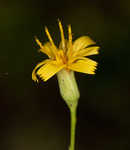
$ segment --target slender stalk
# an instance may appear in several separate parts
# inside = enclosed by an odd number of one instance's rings
[[[76,121],[76,114],[78,103],[78,102],[80,95],[77,84],[75,78],[74,73],[73,71],[69,71],[65,69],[64,69],[57,73],[57,74],[59,86],[61,95],[63,99],[66,103],[67,104],[70,111],[70,124],[71,122],[70,129],[70,143],[69,150],[75,150],[75,137]]]
[[[76,115],[77,107],[71,109],[70,107],[70,117],[71,121],[70,124],[71,122],[70,131],[70,143],[69,150],[75,150],[75,137],[76,123]]]

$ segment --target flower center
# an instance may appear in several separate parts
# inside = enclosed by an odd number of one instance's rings
[[[63,63],[64,64],[68,63],[67,62],[67,58],[63,50],[59,50],[57,54],[58,54],[58,56],[57,60]]]

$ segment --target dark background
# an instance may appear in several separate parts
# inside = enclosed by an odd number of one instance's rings
[[[78,120],[77,124],[76,145],[77,150],[130,150],[130,122],[129,118],[130,114],[129,110],[130,98],[129,86],[130,86],[129,78],[130,74],[129,65],[130,67],[130,47],[129,49],[130,40],[129,36],[130,32],[130,0],[92,0],[80,1],[54,0],[55,1],[34,0],[22,1],[16,0],[8,1],[0,1],[0,135],[1,139],[0,150],[67,150],[69,143],[69,111],[66,105],[60,96],[56,76],[52,78],[45,83],[41,82],[37,84],[32,81],[31,76],[32,71],[36,64],[45,58],[45,56],[37,52],[38,47],[34,40],[34,36],[36,36],[42,41],[46,42],[47,38],[44,32],[44,27],[46,24],[57,44],[59,41],[60,36],[57,21],[58,17],[61,20],[65,29],[65,33],[67,33],[67,25],[71,23],[74,39],[83,35],[88,35],[101,46],[100,55],[92,57],[99,62],[99,64],[96,75],[94,76],[76,73],[76,77],[81,94],[79,102],[78,112],[77,116]]]

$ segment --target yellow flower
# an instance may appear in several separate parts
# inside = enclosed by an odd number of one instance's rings
[[[43,81],[46,81],[63,69],[65,69],[68,71],[72,70],[73,71],[80,72],[88,74],[95,74],[95,70],[97,65],[97,62],[85,57],[88,56],[98,54],[99,48],[99,46],[96,46],[95,43],[90,37],[86,36],[79,37],[78,39],[73,42],[72,41],[72,34],[71,27],[69,24],[68,29],[68,40],[64,38],[64,33],[62,25],[60,21],[58,21],[59,25],[60,32],[61,36],[61,41],[59,45],[59,47],[56,47],[50,34],[47,28],[48,27],[45,27],[45,31],[47,36],[49,40],[50,41],[44,44],[42,44],[36,37],[35,39],[40,48],[40,52],[42,52],[48,56],[48,59],[46,59],[38,64],[34,69],[32,73],[32,78],[33,80],[38,82],[37,74]]]

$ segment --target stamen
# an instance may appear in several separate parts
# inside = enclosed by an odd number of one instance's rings
[[[47,36],[48,36],[48,38],[54,49],[57,49],[50,34],[47,27],[45,27],[45,31]]]
[[[68,47],[67,56],[69,57],[72,53],[72,34],[71,25],[69,25],[68,28],[68,41],[69,39],[68,43]]]
[[[69,44],[72,45],[72,34],[71,25],[69,25],[68,28],[68,34],[69,40]]]
[[[39,48],[44,48],[44,47],[40,41],[39,41],[37,37],[35,37],[35,39],[36,43],[41,47]]]
[[[65,41],[64,34],[63,27],[60,20],[58,20],[59,24],[60,34],[61,32],[61,37],[62,47],[64,51],[65,49]]]

